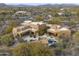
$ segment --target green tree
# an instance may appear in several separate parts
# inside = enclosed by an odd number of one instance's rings
[[[74,41],[77,45],[79,42],[79,31],[78,31],[74,33],[73,36],[73,43]]]
[[[40,15],[36,16],[36,21],[43,21],[44,19],[44,17],[42,16],[38,16]]]
[[[25,56],[29,55],[29,51],[28,44],[24,43],[22,43],[18,44],[15,48],[11,49],[11,51],[12,55],[19,56]]]
[[[0,41],[2,45],[11,46],[13,44],[14,40],[11,34],[8,34],[1,36]]]
[[[45,34],[46,32],[47,34],[47,29],[46,25],[42,25],[44,26],[39,26],[39,30],[37,32],[39,36],[40,34],[40,36]]]
[[[49,56],[54,55],[54,51],[47,46],[43,45],[45,44],[39,43],[32,43],[28,46],[31,46],[29,47],[31,52],[30,54],[33,56]]]
[[[47,23],[51,24],[60,24],[62,20],[58,17],[59,18],[54,18]]]
[[[48,48],[50,47],[47,47],[44,45],[40,43],[33,43],[27,44],[29,43],[25,44],[27,43],[21,43],[16,46],[16,47],[11,50],[12,51],[12,55],[21,56],[30,56],[28,55],[33,56],[47,56],[54,55],[54,51],[51,49]]]
[[[74,20],[70,20],[69,23],[70,26],[76,25],[76,21]]]
[[[9,24],[5,30],[5,34],[11,33],[14,26],[15,28],[17,26],[17,22],[12,20],[11,21],[10,19]]]

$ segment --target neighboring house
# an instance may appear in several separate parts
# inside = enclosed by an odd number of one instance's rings
[[[18,11],[16,12],[11,16],[16,19],[16,18],[20,18],[18,19],[22,20],[20,19],[24,20],[32,18],[31,17],[31,13],[30,12],[22,11]]]
[[[49,14],[50,15],[46,15],[44,21],[47,22],[52,20],[53,18],[53,16]]]
[[[63,8],[59,9],[62,11],[65,9]]]
[[[61,16],[65,13],[62,12],[59,12],[58,15]]]
[[[17,11],[14,15],[20,14],[24,14],[31,15],[31,13],[30,12],[22,11]]]

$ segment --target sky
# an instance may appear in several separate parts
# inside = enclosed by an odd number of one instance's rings
[[[5,3],[9,4],[14,3],[43,3],[41,4],[45,3],[54,4],[60,4],[64,3],[68,4],[66,3],[70,4],[68,3],[75,4],[79,4],[79,0],[0,0],[0,3]]]

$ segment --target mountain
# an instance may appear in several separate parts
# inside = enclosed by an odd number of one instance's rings
[[[75,7],[79,7],[79,5],[71,4],[47,4],[45,5],[39,5],[39,7],[50,7],[61,8],[59,7],[66,8]]]
[[[6,5],[7,4],[1,3],[0,2],[0,7],[5,7]]]
[[[51,7],[52,9],[52,7],[57,8],[64,7],[65,8],[70,7],[68,8],[73,7],[79,7],[79,5],[73,4],[40,4],[42,3],[38,4],[30,4],[32,3],[26,4],[8,4],[0,3],[0,8],[9,7],[49,7],[47,8]]]

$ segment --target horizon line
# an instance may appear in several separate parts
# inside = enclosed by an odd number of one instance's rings
[[[44,5],[48,4],[52,5],[57,4],[61,5],[62,4],[68,4],[79,5],[79,4],[75,3],[5,3],[3,4],[12,5],[21,5],[19,4],[26,5]]]

